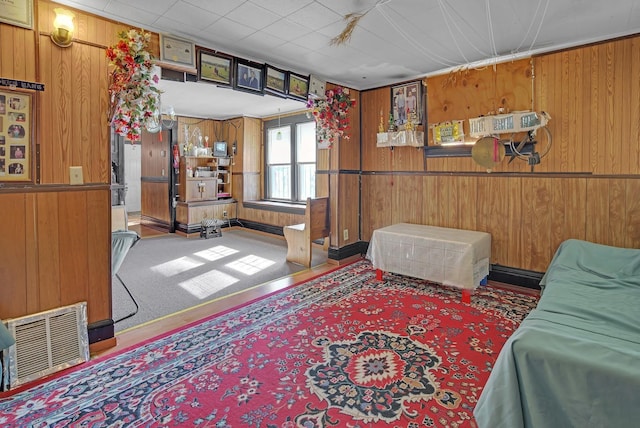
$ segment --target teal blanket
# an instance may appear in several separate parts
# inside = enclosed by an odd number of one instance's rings
[[[539,303],[503,347],[473,414],[481,428],[554,427],[620,427],[637,426],[640,417],[640,250],[611,247],[578,240],[568,240],[561,244],[541,282],[543,290]]]

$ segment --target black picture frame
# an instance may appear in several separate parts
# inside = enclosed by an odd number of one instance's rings
[[[230,55],[204,49],[198,49],[198,80],[206,82],[211,82],[221,86],[233,86],[234,64],[234,57]]]
[[[289,76],[289,72],[285,70],[267,64],[265,65],[264,82],[264,92],[281,97],[286,97],[287,93]]]
[[[298,99],[298,100],[307,101],[309,88],[310,76],[308,75],[306,76],[292,72],[289,72],[289,79],[287,87],[287,94],[289,98]]]
[[[415,119],[413,125],[422,124],[423,107],[422,102],[422,81],[413,81],[415,82],[406,83],[399,85],[391,86],[391,112],[393,116],[395,125],[401,130],[407,121],[407,109],[411,110],[415,109]],[[415,107],[414,109],[410,107]]]
[[[239,90],[262,94],[264,93],[264,64],[254,62],[237,58],[235,62],[234,84],[234,88]]]

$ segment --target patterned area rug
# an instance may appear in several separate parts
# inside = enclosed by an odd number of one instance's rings
[[[363,260],[266,298],[108,358],[94,360],[58,378],[0,401],[0,426],[64,427],[68,426],[259,427],[363,427],[367,426],[420,427],[475,427],[472,411],[502,345],[537,302],[536,297],[489,287],[477,289],[470,305],[460,303],[460,290],[388,273],[378,282],[370,262]]]

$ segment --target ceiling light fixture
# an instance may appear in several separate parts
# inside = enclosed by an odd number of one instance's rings
[[[280,107],[278,110],[278,130],[276,134],[276,139],[277,141],[281,141],[282,139],[282,133],[280,129],[281,125],[280,124]]]
[[[166,114],[161,115],[161,121],[162,125],[165,129],[169,129],[172,128],[176,120],[176,116],[175,112],[174,107],[170,105],[167,110]],[[165,120],[163,116],[168,116],[168,120]]]
[[[55,8],[54,11],[56,15],[53,24],[54,29],[51,34],[52,41],[57,45],[61,47],[66,47],[70,46],[73,40],[74,26],[73,20],[75,16],[73,13],[62,8]]]

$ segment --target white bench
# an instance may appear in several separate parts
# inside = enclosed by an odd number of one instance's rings
[[[473,231],[405,223],[401,223],[374,230],[366,256],[377,270],[378,279],[382,279],[382,272],[385,271],[424,279],[443,284],[461,288],[463,302],[469,303],[471,293],[481,282],[485,282],[488,275],[491,251],[491,235],[484,232]]]

